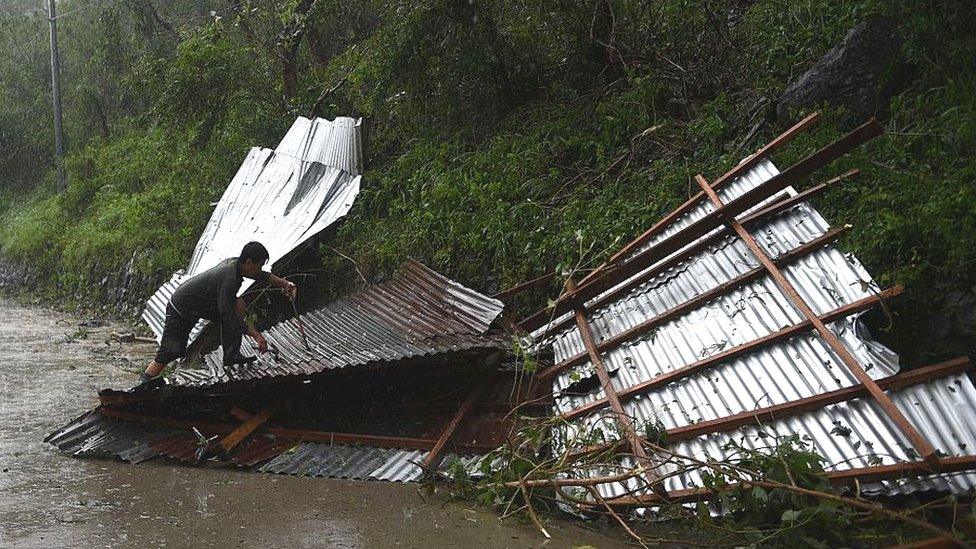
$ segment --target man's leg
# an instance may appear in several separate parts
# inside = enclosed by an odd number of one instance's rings
[[[169,303],[166,310],[166,318],[159,348],[155,357],[140,377],[140,382],[145,382],[161,374],[168,363],[184,355],[189,335],[198,320],[185,318]]]
[[[257,358],[250,356],[245,357],[241,351],[241,347],[244,330],[243,322],[239,318],[228,316],[221,319],[220,323],[221,333],[221,344],[223,352],[223,365],[226,366],[237,364],[241,364],[254,362]]]
[[[167,363],[161,363],[155,359],[150,362],[149,366],[145,369],[144,375],[148,378],[152,378],[158,376],[163,370],[166,367]]]

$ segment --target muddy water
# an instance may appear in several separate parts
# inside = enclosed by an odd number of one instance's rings
[[[495,514],[439,499],[423,500],[414,485],[277,476],[243,472],[194,468],[157,460],[135,465],[109,460],[77,459],[63,456],[41,441],[46,434],[92,407],[97,389],[132,384],[140,367],[155,349],[149,345],[106,343],[109,333],[118,327],[80,328],[81,319],[0,298],[0,505],[0,547],[525,547],[542,545],[540,533],[512,518],[501,522]],[[584,528],[577,524],[555,520],[548,525],[553,538],[547,547],[595,546],[610,547],[622,546],[619,540]]]

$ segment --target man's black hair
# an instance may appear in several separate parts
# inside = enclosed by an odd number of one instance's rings
[[[246,244],[239,255],[238,262],[242,264],[249,259],[262,266],[269,258],[269,252],[261,243],[252,241]]]

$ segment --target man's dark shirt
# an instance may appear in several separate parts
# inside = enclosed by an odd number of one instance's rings
[[[199,317],[215,321],[220,320],[231,320],[236,318],[236,303],[237,295],[243,280],[238,271],[238,258],[229,258],[222,261],[212,268],[193,277],[182,284],[174,293],[171,299],[171,304],[185,318]],[[267,281],[268,273],[262,271],[256,280]]]

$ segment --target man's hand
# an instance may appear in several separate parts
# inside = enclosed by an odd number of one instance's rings
[[[268,344],[265,338],[262,334],[258,332],[257,334],[252,336],[258,346],[258,351],[263,354],[267,352],[268,348]]]
[[[271,285],[280,288],[290,300],[294,301],[297,294],[297,286],[293,283],[285,279],[273,274],[269,274],[268,280]]]
[[[284,283],[282,287],[283,291],[290,300],[294,301],[297,295],[297,286],[293,283],[289,281],[282,279]]]

